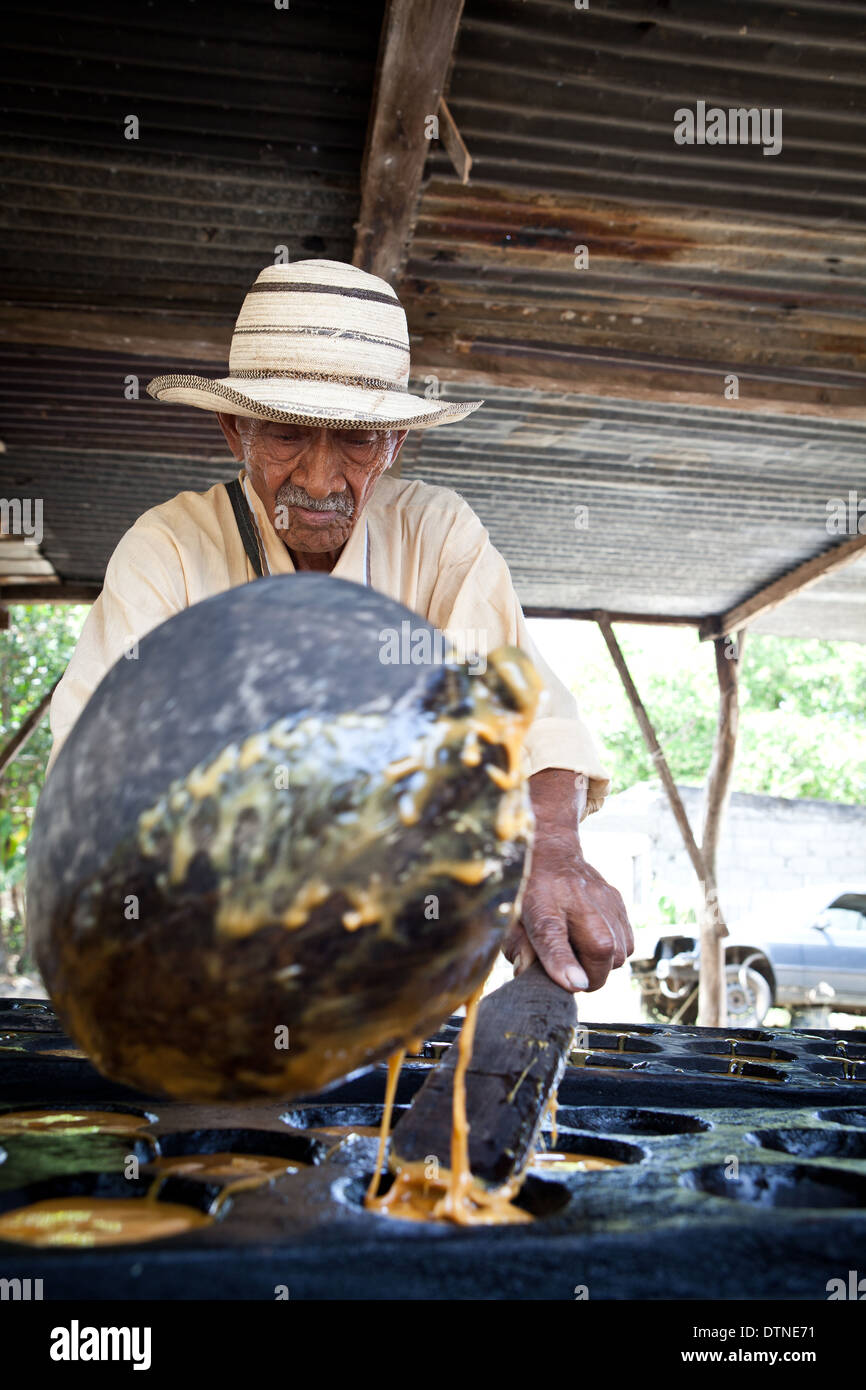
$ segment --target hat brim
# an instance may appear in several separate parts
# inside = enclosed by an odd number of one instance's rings
[[[482,405],[484,401],[448,402],[434,397],[430,399],[395,390],[384,390],[307,378],[266,377],[262,378],[228,377],[216,380],[197,376],[169,375],[155,378],[147,387],[148,393],[156,399],[206,410],[281,422],[329,426],[333,428],[354,428],[365,426],[378,429],[430,428],[459,421]]]

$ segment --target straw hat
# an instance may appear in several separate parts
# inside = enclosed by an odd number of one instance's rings
[[[457,421],[478,408],[483,401],[456,403],[409,394],[409,340],[405,312],[389,283],[350,264],[328,260],[308,260],[282,265],[271,265],[262,270],[244,301],[232,337],[228,376],[216,380],[188,374],[155,377],[146,390],[158,400],[261,419],[344,428],[368,426],[384,429],[425,428]]]

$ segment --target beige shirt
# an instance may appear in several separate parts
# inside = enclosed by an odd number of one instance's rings
[[[486,529],[467,503],[452,490],[382,475],[332,571],[335,576],[361,583],[369,581],[372,587],[401,602],[453,638],[459,654],[492,652],[502,642],[519,646],[532,658],[547,691],[526,740],[529,774],[554,766],[584,773],[589,777],[587,812],[598,809],[610,785],[593,736],[580,717],[575,700],[542,659],[531,638],[504,559],[491,544]],[[149,630],[184,608],[256,577],[244,549],[226,488],[220,483],[204,493],[186,491],[144,513],[121,539],[107,565],[102,592],[93,605],[72,658],[51,702],[50,719],[53,738],[49,769],[84,705],[106,672]],[[272,526],[263,503],[248,483],[246,490],[271,574],[294,573],[289,551]]]

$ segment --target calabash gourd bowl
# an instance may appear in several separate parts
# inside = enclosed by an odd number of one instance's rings
[[[482,980],[518,907],[532,826],[519,749],[535,706],[539,682],[525,655],[508,647],[468,666],[444,662],[434,628],[403,606],[371,590],[321,574],[260,579],[192,606],[150,632],[108,672],[80,715],[48,777],[38,805],[28,851],[28,924],[32,946],[55,1006],[74,1038],[106,1076],[151,1092],[192,1099],[307,1095],[373,1064],[399,1046],[436,1028]]]

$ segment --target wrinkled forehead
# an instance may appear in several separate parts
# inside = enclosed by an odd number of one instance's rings
[[[306,425],[293,422],[288,423],[249,417],[236,417],[239,434],[246,439],[266,439],[270,437],[276,438],[288,431],[297,436],[314,436],[323,434],[336,442],[347,435],[354,436],[360,435],[370,439],[378,439],[386,443],[395,431],[389,429],[375,428],[363,422],[349,428],[333,428],[324,426]]]

